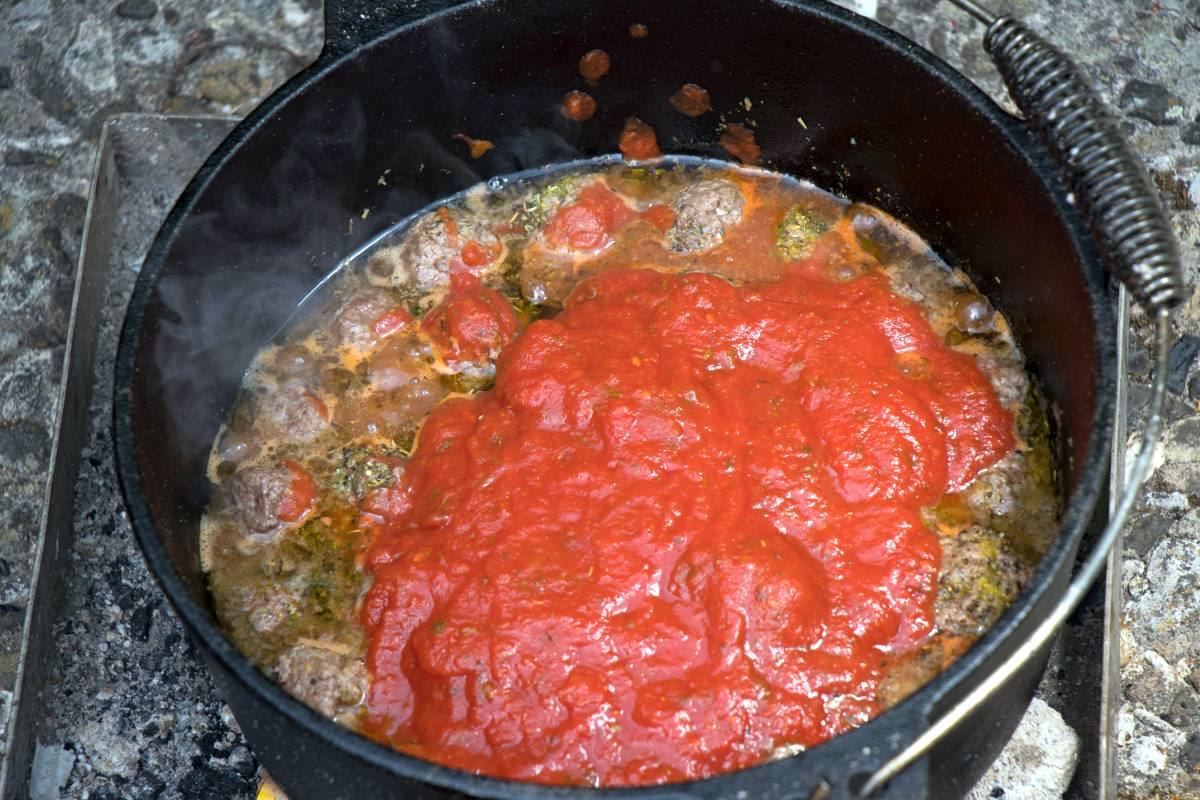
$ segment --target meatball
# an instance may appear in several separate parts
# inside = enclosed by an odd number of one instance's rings
[[[976,362],[980,369],[989,378],[997,397],[1003,406],[1010,409],[1020,405],[1024,401],[1029,390],[1029,379],[1023,368],[1019,358],[1012,355],[1000,355],[989,352],[979,355]]]
[[[976,636],[969,635],[938,634],[915,650],[890,659],[884,666],[876,697],[881,707],[890,708],[918,690],[948,667],[976,641]]]
[[[1033,568],[1016,554],[1004,534],[976,525],[954,536],[939,537],[942,549],[942,564],[935,610],[936,622],[939,631],[952,634],[979,634],[991,626],[1002,614],[1028,580]]]
[[[247,621],[256,633],[265,634],[273,632],[299,612],[302,607],[302,601],[293,593],[275,584],[242,589],[238,594],[238,600]]]
[[[852,229],[859,246],[884,265],[913,255],[908,241],[897,233],[893,224],[883,215],[874,208],[853,203],[845,212],[850,219]]]
[[[366,673],[361,659],[340,651],[343,647],[333,643],[324,647],[318,642],[302,641],[286,651],[280,656],[271,672],[273,677],[293,696],[328,717],[336,718],[362,702],[368,685]]]
[[[390,391],[369,391],[361,398],[340,406],[334,422],[349,436],[373,436],[379,434],[393,437],[413,429],[447,392],[437,377],[431,377],[412,378],[410,382]]]
[[[388,392],[398,390],[419,382],[430,374],[430,365],[434,359],[433,349],[428,340],[412,335],[390,341],[372,355],[367,364],[367,379],[371,387],[378,391]]]
[[[667,233],[668,244],[673,251],[681,253],[691,253],[710,249],[721,243],[728,229],[741,222],[745,201],[738,187],[728,180],[704,180],[690,185],[679,193],[675,201],[676,221]]]
[[[376,329],[376,323],[389,311],[395,308],[397,304],[392,298],[384,294],[363,294],[351,298],[343,305],[335,318],[333,328],[339,346],[365,351],[372,349],[378,342],[380,337]]]
[[[280,348],[274,352],[271,362],[272,371],[285,379],[305,379],[314,374],[316,370],[325,363],[325,359],[321,356],[312,352],[302,344],[292,344]]]
[[[284,388],[263,391],[255,398],[256,418],[256,431],[267,438],[289,442],[306,443],[314,441],[329,427],[328,409],[320,398],[301,385],[292,385]]]
[[[353,436],[392,435],[412,429],[446,393],[439,376],[433,369],[434,353],[429,341],[416,335],[395,337],[384,344],[363,364],[366,389],[338,405],[334,420],[339,429]]]
[[[1009,516],[1017,512],[1020,491],[1026,479],[1026,460],[1023,453],[1014,451],[990,467],[981,472],[965,491],[965,497],[968,505],[978,514],[993,516]]]
[[[238,471],[228,482],[227,490],[237,516],[244,528],[253,533],[264,533],[276,529],[281,523],[279,514],[289,490],[294,476],[285,465],[254,467]]]
[[[892,290],[898,295],[919,305],[925,313],[935,331],[943,335],[953,329],[955,322],[953,315],[946,313],[957,301],[961,288],[954,285],[957,281],[947,279],[947,267],[929,250],[918,252],[898,245],[883,254],[888,258],[887,273]],[[866,252],[879,248],[863,247]],[[857,239],[862,244],[862,236]]]
[[[598,180],[584,188],[571,203],[560,208],[542,229],[541,241],[552,249],[577,253],[595,254],[612,243],[617,232],[637,217],[636,211],[627,204],[626,199]]]
[[[517,336],[519,322],[511,306],[504,297],[492,289],[481,287],[476,289],[452,293],[447,299],[429,312],[422,321],[422,328],[446,363],[456,370],[468,364],[478,366],[489,365],[503,348]]]
[[[877,700],[883,708],[890,708],[914,692],[937,675],[943,669],[943,663],[940,638],[936,637],[929,642],[912,652],[896,658],[885,665],[876,693]]]
[[[373,284],[397,287],[413,287],[423,294],[448,283],[451,263],[465,259],[463,250],[473,243],[473,250],[489,261],[484,264],[471,264],[475,268],[498,265],[502,260],[503,246],[497,236],[480,221],[460,213],[443,208],[423,217],[414,224],[400,244],[380,251],[367,265],[367,277]]]

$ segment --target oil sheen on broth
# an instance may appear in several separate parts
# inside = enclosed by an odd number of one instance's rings
[[[479,187],[406,221],[346,266],[255,361],[209,461],[215,497],[203,523],[204,559],[217,612],[229,636],[262,670],[320,713],[402,751],[470,771],[546,784],[643,785],[704,777],[793,753],[857,726],[913,692],[969,648],[1018,594],[1056,527],[1058,502],[1044,406],[1006,321],[961,273],[946,266],[913,233],[879,211],[769,172],[689,159],[667,159],[648,167],[596,161]]]

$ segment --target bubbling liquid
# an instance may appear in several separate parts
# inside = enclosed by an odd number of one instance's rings
[[[883,213],[772,172],[673,156],[639,167],[599,160],[490,181],[404,221],[343,265],[256,360],[209,461],[215,499],[203,523],[203,556],[219,618],[236,644],[294,695],[341,723],[409,753],[474,772],[546,784],[643,785],[706,777],[798,751],[857,726],[914,691],[963,653],[1013,600],[1054,533],[1058,503],[1044,407],[1005,319],[962,273],[943,264],[916,235]]]

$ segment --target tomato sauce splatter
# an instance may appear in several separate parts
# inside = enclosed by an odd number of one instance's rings
[[[489,151],[494,148],[494,143],[489,140],[472,138],[463,133],[456,133],[453,137],[467,145],[470,154],[473,159],[480,158]]]
[[[604,50],[596,49],[587,52],[579,61],[579,72],[589,85],[596,85],[601,77],[608,73],[611,65],[610,57]]]
[[[749,128],[739,123],[733,123],[728,125],[718,138],[720,146],[743,163],[753,165],[758,164],[761,156],[761,147],[757,144],[753,131]]]
[[[619,149],[625,159],[633,161],[650,159],[659,157],[663,154],[658,145],[656,135],[652,127],[639,119],[631,117],[627,120],[619,138]]]
[[[589,94],[578,90],[574,90],[567,93],[563,98],[560,111],[563,116],[569,119],[580,122],[590,120],[598,107],[595,99]]]
[[[363,608],[373,683],[367,700],[369,733],[408,753],[470,771],[542,783],[638,785],[699,778],[760,763],[783,745],[812,746],[862,723],[878,711],[876,692],[886,658],[919,647],[932,631],[940,553],[936,537],[921,522],[918,509],[966,483],[1012,448],[1012,421],[971,357],[949,350],[912,304],[892,293],[883,274],[832,275],[827,251],[787,265],[779,281],[735,285],[708,274],[618,268],[583,281],[555,319],[536,321],[500,352],[494,391],[444,402],[429,415],[403,476],[375,505],[369,565],[376,577]],[[440,315],[448,321],[457,303],[481,310],[489,348],[506,339],[495,332],[498,306],[478,289],[452,297]]]
[[[696,84],[689,83],[684,85],[669,99],[672,106],[681,113],[690,117],[698,117],[710,111],[712,107],[709,92]]]

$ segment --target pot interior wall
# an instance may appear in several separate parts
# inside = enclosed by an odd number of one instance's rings
[[[685,0],[529,3],[501,0],[445,15],[359,53],[262,119],[210,177],[172,237],[160,240],[161,269],[154,275],[133,372],[133,446],[149,514],[174,566],[200,604],[208,604],[197,552],[197,523],[209,493],[204,467],[208,449],[253,355],[333,265],[384,228],[423,205],[491,176],[613,150],[625,117],[635,115],[654,126],[666,151],[718,156],[718,119],[753,123],[767,166],[810,179],[821,186],[887,209],[927,238],[950,262],[965,269],[1010,319],[1060,418],[1064,485],[1073,491],[1079,483],[1099,396],[1101,362],[1093,306],[1101,279],[1080,267],[1079,244],[1039,175],[1048,168],[1023,157],[994,120],[995,111],[939,81],[907,51],[889,48],[826,16],[771,2],[739,3]],[[586,124],[570,123],[557,112],[564,91],[585,87],[575,67],[581,54],[597,46],[612,54],[612,70],[593,91],[600,111]],[[695,120],[676,113],[666,100],[685,81],[710,90],[716,111]],[[496,148],[476,161],[451,137],[460,132],[494,141]],[[650,37],[633,40],[626,30],[635,21],[649,26]]]

